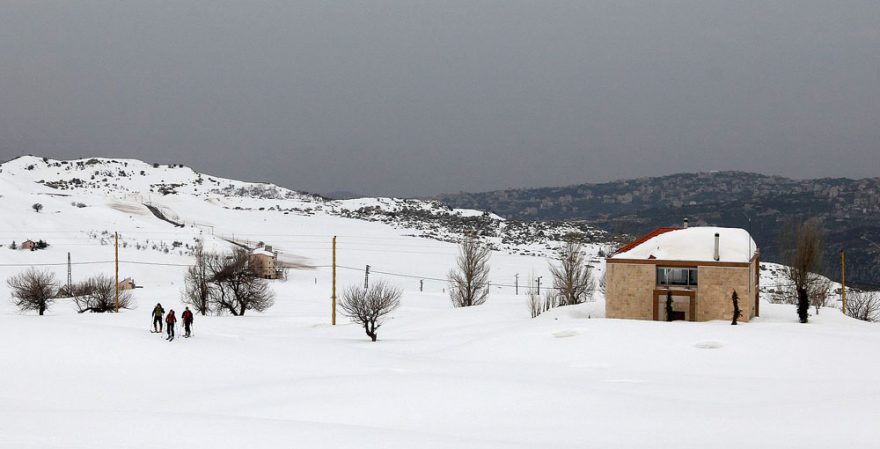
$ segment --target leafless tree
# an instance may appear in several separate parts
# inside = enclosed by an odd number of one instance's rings
[[[556,265],[551,264],[549,268],[553,279],[553,286],[557,292],[562,305],[572,305],[584,302],[591,296],[595,286],[591,268],[587,264],[582,245],[570,236],[559,250],[559,254]]]
[[[74,303],[79,313],[90,312],[96,313],[115,312],[117,304],[115,279],[107,275],[99,274],[88,279],[71,287],[71,295]],[[119,309],[132,309],[135,305],[130,291],[126,290],[119,290],[118,305]]]
[[[865,291],[849,290],[847,296],[847,301],[846,314],[850,317],[865,321],[872,322],[880,321],[880,292],[874,291]]]
[[[228,312],[235,316],[244,315],[247,310],[264,311],[274,304],[274,294],[270,289],[267,281],[258,277],[249,264],[249,253],[245,250],[237,247],[232,254],[225,257],[207,258],[210,273],[209,278],[212,285],[210,292],[211,303],[217,313]]]
[[[12,301],[20,311],[36,310],[41,316],[54,303],[54,299],[58,288],[58,283],[54,274],[50,272],[29,268],[29,269],[13,276],[7,279],[7,284],[10,290]]]
[[[559,306],[562,304],[562,300],[558,292],[552,289],[553,288],[549,288],[545,291],[543,299],[544,311],[547,311],[551,309]]]
[[[808,323],[810,301],[809,296],[811,285],[816,279],[814,273],[818,271],[822,258],[823,247],[822,232],[819,223],[814,218],[803,222],[792,222],[784,227],[780,246],[783,263],[786,267],[784,271],[785,275],[794,287],[797,295],[797,306],[798,316],[801,323]]]
[[[366,333],[373,342],[377,341],[377,331],[382,324],[385,316],[399,307],[402,294],[400,289],[381,280],[370,285],[367,290],[359,286],[349,286],[342,293],[340,306],[344,314],[363,327]]]
[[[188,268],[184,280],[184,288],[182,302],[191,306],[201,315],[205,315],[210,312],[211,300],[212,291],[213,287],[210,282],[208,268],[209,260],[216,259],[216,255],[205,252],[201,239],[197,244],[194,251],[195,265]]]
[[[489,291],[489,268],[490,249],[486,246],[481,245],[476,239],[469,237],[460,244],[458,257],[456,261],[456,268],[450,271],[448,275],[450,286],[450,297],[455,307],[464,307],[480,305],[486,302]]]
[[[545,311],[544,306],[544,302],[541,297],[537,292],[537,290],[533,287],[534,283],[533,277],[530,277],[527,289],[528,300],[527,304],[530,311],[531,317],[534,318],[538,316]]]
[[[827,306],[831,296],[831,282],[828,278],[814,273],[813,278],[809,284],[808,295],[810,299],[810,303],[814,306],[816,314],[818,315],[821,307]]]

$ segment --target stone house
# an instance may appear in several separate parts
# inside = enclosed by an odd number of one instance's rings
[[[33,251],[36,247],[36,242],[35,242],[31,240],[27,240],[23,242],[22,242],[19,248],[22,250],[26,250]]]
[[[251,269],[255,272],[257,276],[267,279],[278,279],[282,277],[283,271],[277,259],[277,253],[273,251],[272,246],[267,245],[265,246],[260,245],[251,252],[249,261]]]
[[[128,277],[123,280],[119,282],[119,290],[131,290],[135,288],[136,288],[136,284],[132,277]]]
[[[606,259],[606,317],[611,318],[667,321],[666,303],[668,294],[672,295],[672,319],[692,321],[731,320],[733,315],[732,292],[737,291],[739,307],[743,311],[739,321],[745,322],[759,315],[759,251],[749,233],[743,229],[712,227],[686,227],[682,228],[668,227],[659,228],[620,249]]]

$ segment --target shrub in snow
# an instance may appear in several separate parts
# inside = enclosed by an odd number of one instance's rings
[[[666,314],[666,320],[670,322],[673,321],[673,302],[671,290],[667,290],[667,294],[665,306]]]
[[[810,300],[810,304],[814,306],[816,314],[818,315],[821,307],[826,307],[830,298],[831,288],[831,280],[818,274],[813,274],[813,279],[809,284],[809,290],[808,292]]]
[[[486,302],[489,291],[489,267],[490,249],[486,246],[481,245],[476,239],[469,237],[460,244],[458,257],[456,261],[456,267],[448,273],[448,277],[450,285],[450,297],[454,307],[464,307],[480,305]]]
[[[72,298],[75,305],[79,313],[90,312],[96,313],[115,312],[117,303],[115,280],[108,275],[100,274],[88,279],[81,283],[71,286],[71,292],[67,292]],[[130,291],[126,290],[119,290],[118,309],[130,309],[134,308],[134,303]]]
[[[7,280],[7,286],[9,287],[13,304],[21,311],[27,311],[32,310],[37,311],[41,316],[54,303],[54,299],[58,286],[54,273],[46,271],[31,268],[23,272],[13,276]]]
[[[43,208],[43,205],[39,203],[34,203],[32,206],[32,207],[34,211],[39,213]]]
[[[873,322],[880,321],[880,292],[874,291],[849,291],[847,297],[846,315],[864,321]]]
[[[544,311],[544,304],[539,294],[530,286],[528,290],[528,305],[532,319],[538,316]]]
[[[385,316],[399,307],[403,291],[380,280],[374,283],[368,289],[364,289],[359,286],[349,286],[343,292],[340,305],[344,314],[363,327],[366,333],[373,342],[377,341],[377,331],[382,324]]]
[[[738,295],[736,291],[734,290],[731,297],[733,305],[733,310],[732,325],[738,325],[738,320],[742,315],[741,309],[739,308]]]
[[[274,294],[270,289],[267,281],[257,276],[250,266],[249,261],[249,253],[238,247],[231,255],[227,256],[212,257],[207,260],[209,276],[212,285],[211,294],[211,301],[214,311],[218,313],[228,312],[236,316],[244,315],[247,310],[263,311],[274,305]]]

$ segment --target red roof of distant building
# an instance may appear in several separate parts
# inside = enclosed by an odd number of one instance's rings
[[[679,227],[660,227],[624,246],[618,249],[614,254],[625,252],[630,250],[640,245],[650,239],[659,235],[669,232],[677,230],[684,229]]]

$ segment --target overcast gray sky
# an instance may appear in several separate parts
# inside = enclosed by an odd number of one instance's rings
[[[879,1],[528,1],[238,1],[2,0],[0,18],[0,158],[29,154],[61,158],[96,156],[132,157],[160,163],[183,163],[203,172],[241,179],[270,181],[287,187],[318,192],[349,190],[370,194],[418,195],[515,187],[559,185],[688,171],[739,169],[796,177],[880,175],[880,11]]]

